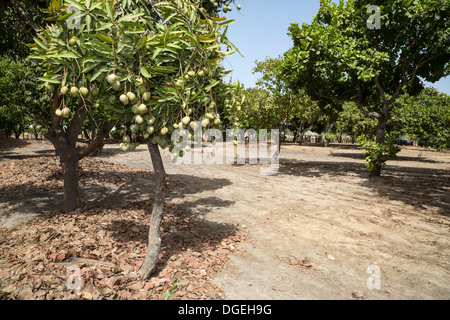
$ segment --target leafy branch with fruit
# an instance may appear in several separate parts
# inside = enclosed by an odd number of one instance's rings
[[[85,0],[54,1],[47,10],[48,18],[52,23],[37,34],[29,59],[36,60],[47,70],[40,79],[50,96],[50,112],[52,126],[47,135],[61,160],[64,174],[64,207],[67,212],[79,208],[78,162],[94,150],[119,120],[126,125],[120,147],[123,151],[133,151],[141,141],[148,144],[156,179],[155,199],[149,236],[149,251],[140,273],[144,278],[149,276],[157,260],[159,229],[168,181],[166,177],[159,149],[172,148],[171,134],[176,128],[195,130],[195,121],[201,121],[202,128],[219,127],[221,123],[215,100],[230,94],[234,89],[232,85],[223,84],[222,78],[228,73],[220,63],[225,57],[239,51],[226,37],[227,28],[233,21],[217,15],[216,11],[207,11],[199,0],[193,3],[177,0],[148,4],[143,1]],[[81,148],[76,145],[78,135],[87,116],[92,116],[95,109],[102,109],[107,116],[101,131],[88,146]],[[76,24],[70,23],[73,18],[79,19]],[[78,28],[70,28],[74,24]]]

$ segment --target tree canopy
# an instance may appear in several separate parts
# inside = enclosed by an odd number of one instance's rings
[[[391,0],[387,1],[361,1],[351,0],[335,3],[329,0],[321,0],[321,6],[311,24],[292,24],[289,29],[293,42],[293,48],[285,53],[284,70],[291,86],[295,88],[304,88],[313,99],[321,101],[333,101],[338,103],[353,102],[365,116],[377,119],[376,144],[386,143],[386,124],[391,116],[392,104],[404,93],[416,96],[423,88],[423,80],[434,82],[449,74],[450,70],[450,22],[447,18],[450,12],[450,2],[438,0],[416,1]],[[368,21],[372,14],[370,8],[373,4],[379,7],[381,14],[381,24],[379,29],[368,28]],[[376,176],[380,174],[381,167],[375,165],[371,173]]]

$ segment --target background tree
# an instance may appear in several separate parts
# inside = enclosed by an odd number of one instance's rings
[[[13,58],[25,58],[29,53],[28,44],[33,42],[33,38],[38,30],[45,22],[45,16],[40,10],[40,8],[46,8],[50,0],[2,0],[0,3],[0,56],[7,56]]]
[[[261,73],[261,77],[257,80],[256,85],[266,90],[271,96],[271,105],[266,108],[270,113],[270,117],[272,120],[272,125],[267,129],[276,128],[280,130],[280,141],[279,145],[281,148],[281,141],[288,123],[291,118],[296,105],[294,101],[297,90],[293,90],[288,86],[284,74],[279,70],[282,62],[282,57],[276,58],[267,58],[263,61],[260,62],[256,61],[256,65],[252,73]]]
[[[293,96],[293,102],[295,105],[293,112],[291,114],[291,118],[288,125],[289,129],[294,132],[294,141],[303,145],[305,133],[309,130],[314,130],[318,123],[321,118],[323,118],[324,113],[321,110],[317,102],[312,100],[304,91],[305,90],[301,90]]]
[[[386,125],[391,116],[392,105],[405,91],[412,95],[418,94],[423,88],[422,79],[434,82],[449,74],[450,68],[449,36],[450,22],[447,18],[450,12],[450,2],[437,0],[419,1],[390,0],[386,1],[341,1],[337,4],[327,0],[321,0],[321,7],[311,24],[292,24],[289,30],[294,43],[293,48],[285,54],[284,70],[293,88],[305,88],[307,93],[315,100],[327,100],[339,103],[354,102],[366,117],[376,118],[377,122],[375,145],[377,150],[386,150]],[[367,9],[372,5],[378,5],[381,11],[381,29],[369,29],[367,23],[373,12]],[[370,170],[372,176],[380,176],[382,165],[386,160],[382,153],[371,153],[377,160]]]
[[[368,118],[363,115],[360,111],[356,104],[352,103],[344,103],[342,111],[339,114],[338,118],[336,122],[335,132],[348,135],[351,137],[351,142],[356,143],[361,135],[365,134],[373,139],[376,133],[376,119],[372,118]]]
[[[9,137],[13,132],[17,139],[24,130],[25,125],[33,125],[40,124],[45,127],[48,120],[47,109],[49,100],[45,95],[43,90],[39,90],[35,84],[42,70],[36,63],[15,61],[10,58],[4,58],[0,60],[0,104],[1,108],[0,117],[0,130],[3,130]]]
[[[254,69],[254,73],[261,73],[261,77],[257,80],[257,86],[253,88],[244,89],[243,86],[237,85],[237,89],[231,98],[226,101],[226,119],[228,125],[235,128],[239,127],[247,129],[280,129],[280,139],[286,138],[285,130],[288,129],[294,132],[303,138],[304,132],[314,124],[321,116],[318,104],[310,99],[303,90],[292,90],[287,86],[280,70],[281,62],[281,57],[277,58],[268,58],[261,62],[256,61],[256,65]]]
[[[392,118],[388,124],[392,131],[396,132],[398,136],[406,135],[411,138],[418,140],[426,140],[429,144],[429,146],[438,150],[447,150],[450,146],[450,96],[439,92],[433,88],[427,88],[416,96],[402,95],[395,103],[392,113]]]

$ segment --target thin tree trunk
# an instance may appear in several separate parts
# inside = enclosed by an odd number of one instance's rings
[[[165,171],[158,145],[154,145],[149,140],[148,146],[155,174],[155,195],[148,236],[148,246],[146,255],[144,260],[138,271],[139,276],[144,279],[149,279],[156,266],[161,248],[161,242],[160,227],[163,216],[163,212],[165,200],[165,196],[169,181],[166,177]]]
[[[302,145],[304,142],[304,135],[305,127],[304,129],[305,125],[303,121],[302,122],[298,130],[299,131],[298,135],[298,139],[297,141],[299,145]]]
[[[36,129],[36,125],[33,125],[33,129],[35,138],[35,140],[38,140],[38,135],[39,133]]]
[[[383,114],[382,116],[378,118],[378,120],[376,132],[376,143],[379,144],[384,144],[386,140],[386,126],[387,120],[386,118]],[[377,177],[381,176],[381,172],[382,166],[380,163],[379,165],[375,165],[373,170],[370,171],[370,177]]]
[[[284,130],[284,125],[280,125],[278,131],[279,129],[279,133],[277,139],[278,137],[278,149],[275,155],[277,158],[281,152],[281,145],[283,141],[282,140],[281,134]]]

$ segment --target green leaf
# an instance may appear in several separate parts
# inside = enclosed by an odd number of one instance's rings
[[[38,39],[34,37],[33,38],[34,40],[36,44],[37,44],[42,48],[47,51],[50,49],[45,45]]]
[[[106,34],[107,33],[101,32],[94,35],[94,36],[100,39],[110,43],[113,44],[115,43],[114,39],[113,39]]]
[[[109,72],[110,68],[105,66],[106,67],[103,67],[99,69],[93,74],[91,78],[91,82],[93,82],[103,73]]]
[[[211,90],[211,89],[220,83],[222,81],[216,81],[212,83],[203,89],[206,91],[206,92]]]
[[[59,53],[52,55],[52,57],[59,58],[76,59],[81,57],[81,56],[73,52],[62,52],[60,53]]]
[[[111,8],[109,1],[110,0],[106,0],[105,2],[105,6],[108,17],[112,20],[114,19]]]
[[[140,73],[145,77],[148,78],[152,78],[152,76],[145,67],[141,67],[140,69]]]
[[[81,9],[85,9],[85,8],[79,1],[69,0],[65,0],[64,2],[65,2],[64,4],[68,3],[67,4],[75,6]]]
[[[86,23],[87,31],[90,32],[91,30],[92,23],[92,19],[90,15],[87,15],[86,18]]]
[[[143,15],[143,13],[136,13],[132,14],[129,14],[122,17],[118,19],[118,23],[127,22],[134,22],[135,20]]]
[[[114,24],[110,22],[107,22],[102,24],[95,30],[100,31],[107,30],[111,29],[111,28]]]
[[[54,78],[53,78],[42,77],[38,79],[41,81],[47,82],[55,84],[60,84],[60,81]]]

